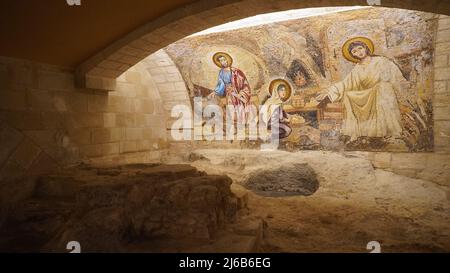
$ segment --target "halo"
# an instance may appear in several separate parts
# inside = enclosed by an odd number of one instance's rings
[[[233,62],[233,58],[227,53],[223,52],[218,52],[213,55],[212,59],[215,65],[219,67],[220,68],[222,68],[222,66],[218,60],[218,57],[221,56],[225,57],[227,60],[230,68]]]
[[[269,86],[269,94],[272,95],[274,89],[275,91],[278,87],[278,86],[282,84],[286,86],[286,93],[285,97],[281,98],[280,99],[284,102],[288,100],[291,96],[292,92],[291,84],[290,86],[289,82],[283,79],[276,79],[272,81],[271,82]]]
[[[345,59],[347,59],[347,60],[355,63],[359,62],[359,60],[351,55],[349,51],[349,48],[350,44],[357,41],[365,44],[368,48],[370,52],[370,54],[373,54],[374,52],[374,45],[372,41],[368,38],[364,37],[354,37],[354,38],[347,40],[342,47],[342,53]]]

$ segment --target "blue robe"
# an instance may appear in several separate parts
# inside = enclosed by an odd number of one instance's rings
[[[221,69],[219,73],[218,82],[216,87],[215,90],[214,90],[217,95],[221,97],[225,97],[226,95],[226,86],[232,83],[232,72],[224,69]]]

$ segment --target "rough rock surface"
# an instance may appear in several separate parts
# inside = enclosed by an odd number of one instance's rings
[[[249,174],[248,178],[244,181],[242,183],[245,187],[261,195],[268,196],[278,196],[299,195],[303,195],[307,196],[312,194],[318,189],[319,185],[315,171],[306,163],[301,164],[294,164],[286,166],[282,166],[274,169],[273,168],[256,170]]]
[[[367,243],[374,240],[381,242],[381,252],[450,252],[450,200],[448,196],[449,188],[425,180],[415,179],[375,168],[369,159],[357,152],[343,152],[305,151],[292,153],[283,151],[267,151],[232,149],[199,149],[190,151],[207,158],[190,163],[196,167],[211,174],[227,175],[237,182],[232,184],[232,191],[245,190],[241,185],[255,172],[306,163],[316,172],[320,187],[315,193],[309,196],[284,196],[273,198],[248,192],[248,206],[251,213],[262,217],[268,223],[262,252],[369,252],[366,248]],[[172,163],[179,162],[174,157]]]
[[[241,200],[229,190],[232,181],[229,177],[220,175],[208,175],[188,165],[176,165],[141,164],[118,167],[100,167],[81,166],[64,170],[56,174],[39,177],[32,198],[20,203],[11,211],[7,220],[0,233],[0,251],[47,251],[66,252],[66,244],[70,241],[79,241],[83,251],[126,251],[135,242],[150,241],[163,238],[167,240],[179,240],[186,239],[210,241],[214,239],[216,234],[227,224],[235,220]]]

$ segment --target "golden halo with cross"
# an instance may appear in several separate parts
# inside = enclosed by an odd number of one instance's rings
[[[361,61],[354,57],[353,57],[349,51],[349,49],[350,45],[354,42],[360,42],[366,45],[370,52],[370,54],[373,54],[374,52],[374,45],[372,41],[368,38],[364,37],[354,37],[354,38],[347,40],[342,47],[342,53],[345,59],[347,59],[349,61],[356,63]]]
[[[291,86],[288,81],[287,81],[283,79],[276,79],[272,81],[271,82],[269,86],[269,92],[271,96],[274,90],[277,91],[277,90],[280,85],[284,85],[285,86],[286,94],[284,97],[280,97],[280,98],[283,102],[287,101],[290,97],[292,93],[292,90]]]
[[[212,59],[214,63],[214,64],[220,68],[222,68],[222,66],[219,60],[220,57],[224,57],[226,58],[228,63],[228,67],[231,67],[233,62],[233,58],[227,53],[223,52],[218,52],[213,55]]]

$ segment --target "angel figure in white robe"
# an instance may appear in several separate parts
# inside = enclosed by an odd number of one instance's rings
[[[407,82],[399,68],[393,61],[383,56],[379,56],[373,55],[374,49],[373,43],[370,39],[362,37],[357,37],[347,41],[344,45],[342,50],[343,54],[346,59],[356,63],[355,67],[352,70],[342,81],[333,85],[316,97],[316,100],[321,101],[327,98],[332,102],[342,101],[345,109],[345,113],[342,130],[342,134],[350,137],[350,141],[354,141],[359,137],[400,137],[402,132],[401,116],[397,99],[396,94],[401,88],[402,83]]]

